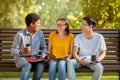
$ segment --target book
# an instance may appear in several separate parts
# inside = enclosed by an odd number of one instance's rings
[[[64,56],[60,58],[56,58],[56,56],[51,53],[47,51],[47,53],[46,51],[47,56],[51,57],[52,59],[56,59],[57,60],[58,59],[65,60],[68,56],[69,55],[65,56]]]
[[[25,57],[26,60],[30,62],[35,62],[44,61],[44,59],[43,58],[39,58],[29,57]]]
[[[56,57],[51,53],[47,51],[46,54],[48,56],[52,58],[52,59],[56,59]]]
[[[20,57],[27,57],[38,56],[36,54],[19,54]]]
[[[98,63],[98,62],[94,60],[96,59],[91,59],[96,57],[92,56],[80,56],[80,58],[91,64]],[[95,61],[92,61],[93,60]]]
[[[23,57],[28,61],[31,62],[36,62],[43,61],[45,60],[36,54],[21,54],[18,56]]]

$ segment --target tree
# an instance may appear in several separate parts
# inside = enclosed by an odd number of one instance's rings
[[[42,0],[42,3],[38,4],[40,5],[40,11],[39,13],[41,17],[42,18],[41,23],[45,28],[55,28],[55,20],[56,22],[57,18],[64,17],[68,19],[70,24],[71,28],[77,28],[79,25],[80,18],[79,18],[81,15],[81,8],[79,2],[78,4],[78,0],[74,1],[76,0],[49,0],[51,1],[47,0]]]
[[[32,12],[38,13],[39,14],[41,18],[41,22],[42,28],[55,28],[55,21],[60,17],[64,17],[68,19],[70,24],[70,27],[73,28],[78,28],[81,26],[79,25],[81,21],[83,16],[91,16],[95,18],[97,23],[97,28],[119,28],[120,24],[119,22],[120,18],[120,1],[118,0],[0,0],[2,3],[0,6],[0,27],[11,28],[20,28],[25,27],[24,17],[29,13]]]
[[[81,0],[80,3],[82,6],[83,10],[83,14],[86,15],[92,16],[96,19],[97,23],[97,27],[100,28],[119,28],[120,24],[119,19],[120,21],[120,1],[118,0]]]
[[[14,0],[4,0],[0,6],[1,12],[0,11],[0,15],[2,18],[0,20],[0,28],[1,26],[4,27],[5,25],[5,28],[10,27],[16,28],[20,27],[21,29],[21,25],[23,28],[25,25],[24,21],[24,17],[25,17],[27,13],[31,12],[35,12],[40,14],[41,20],[42,28],[56,28],[54,27],[55,22],[57,19],[57,18],[61,17],[65,17],[69,19],[70,24],[71,28],[77,28],[77,26],[79,26],[78,18],[81,16],[81,13],[78,13],[82,11],[81,10],[80,6],[78,2],[78,0],[74,1],[76,0],[49,0],[51,1],[47,0],[16,0],[18,1]]]
[[[30,6],[36,4],[36,2],[37,0],[32,1],[34,0],[0,0],[1,3],[2,1],[2,4],[0,6],[0,18],[1,16],[0,21],[0,27],[7,28],[11,28],[9,27],[14,28],[18,28],[18,26],[23,26],[24,22],[24,18],[26,14],[30,12],[34,12],[36,10],[34,9],[33,11],[34,6]]]

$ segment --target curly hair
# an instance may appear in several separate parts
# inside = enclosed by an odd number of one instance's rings
[[[27,27],[30,26],[31,23],[33,23],[33,24],[38,20],[40,19],[40,16],[35,13],[29,13],[25,18],[25,20]]]

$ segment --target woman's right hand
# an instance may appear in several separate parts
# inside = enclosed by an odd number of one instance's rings
[[[47,59],[50,60],[54,60],[54,59],[48,56],[47,55]]]
[[[50,60],[54,60],[55,58],[55,56],[49,51],[46,52],[47,56],[47,59]]]

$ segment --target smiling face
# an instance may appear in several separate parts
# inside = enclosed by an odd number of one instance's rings
[[[34,13],[29,13],[25,18],[26,25],[29,32],[33,34],[34,32],[35,34],[36,30],[37,32],[40,27],[40,18],[38,14]]]
[[[63,21],[59,20],[56,22],[57,31],[60,32],[65,32],[65,29],[68,27],[64,24],[67,24]]]
[[[58,18],[56,22],[56,26],[55,24],[56,28],[57,28],[56,33],[64,33],[65,35],[69,35],[70,32],[68,20],[65,18]]]
[[[34,33],[40,29],[40,20],[37,20],[35,23],[31,23],[29,27],[28,27],[30,31]]]
[[[90,33],[90,32],[92,29],[92,25],[89,25],[86,20],[82,20],[81,25],[80,25],[83,33]]]

